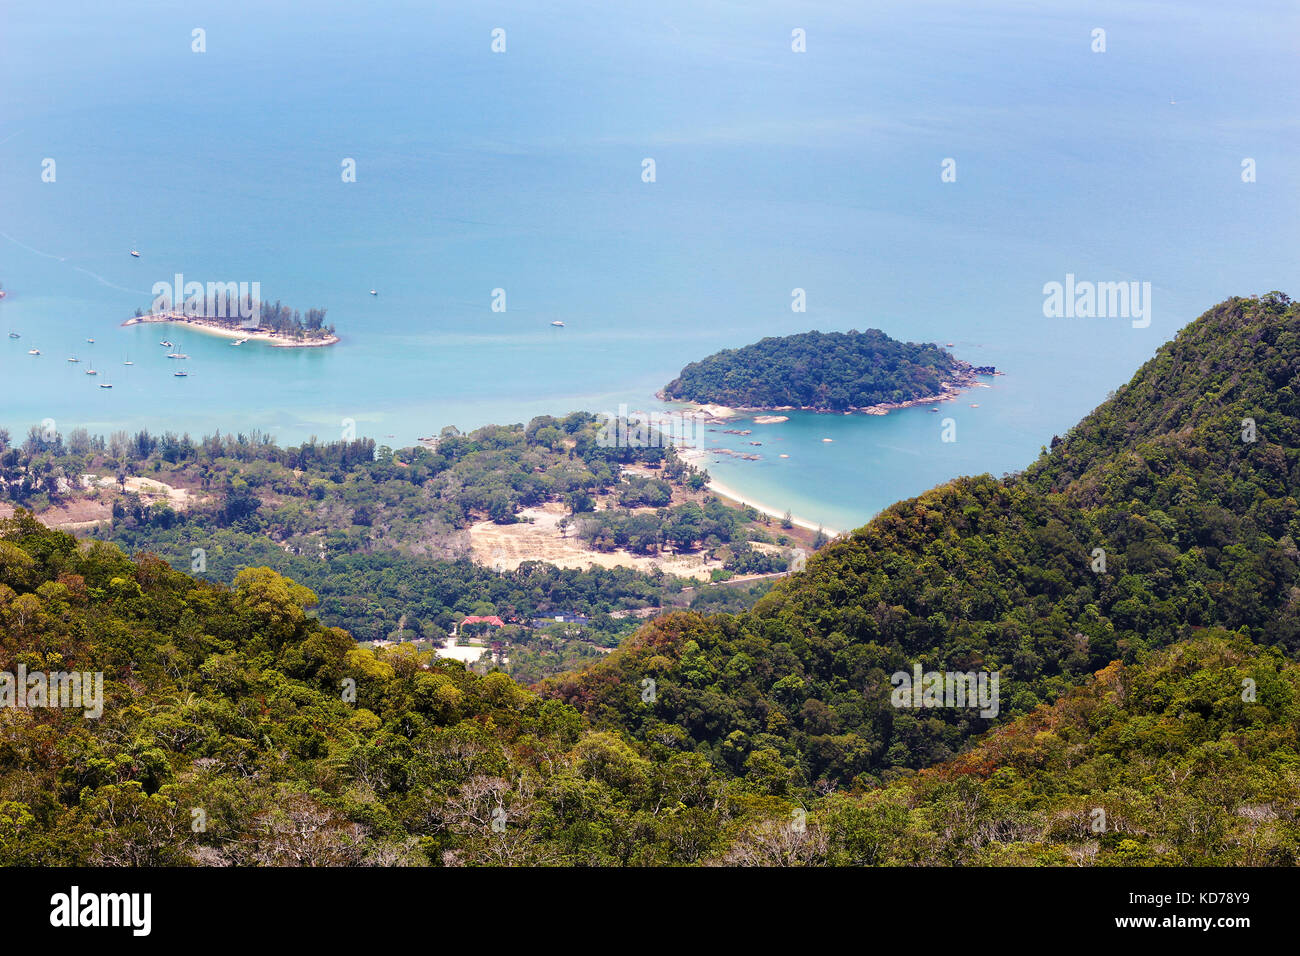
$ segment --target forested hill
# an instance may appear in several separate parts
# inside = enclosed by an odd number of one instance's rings
[[[129,561],[110,543],[83,544],[22,514],[0,522],[0,667],[5,673],[102,672],[102,710],[5,703],[0,721],[0,865],[415,865],[827,864],[1296,864],[1300,840],[1296,825],[1300,667],[1238,635],[1211,629],[1137,664],[1109,666],[1057,704],[1002,728],[959,759],[865,792],[807,785],[796,764],[771,746],[752,752],[737,773],[664,730],[637,741],[596,728],[570,706],[529,693],[500,672],[482,676],[404,645],[376,654],[311,617],[312,592],[266,569],[245,569],[230,589],[188,577],[153,557]],[[1253,702],[1240,697],[1246,679],[1259,689]],[[772,738],[795,732],[772,717]],[[1094,829],[1098,809],[1108,820],[1101,836]]]
[[[973,371],[968,363],[961,362],[936,345],[898,342],[875,328],[864,332],[826,333],[815,331],[782,337],[770,337],[739,349],[725,350],[688,365],[661,392],[665,399],[748,408],[775,408],[790,407],[821,410],[843,410],[906,402],[942,394],[945,384],[965,381]]]
[[[890,703],[890,675],[901,669],[1000,671],[1001,720],[1030,712],[1115,659],[1127,661],[1217,624],[1296,654],[1300,646],[1300,516],[1295,512],[1300,470],[1300,308],[1278,292],[1256,299],[1233,298],[1208,312],[1161,349],[1130,383],[1021,476],[960,478],[886,510],[865,527],[832,544],[760,601],[751,613],[735,616],[661,618],[591,671],[555,680],[548,692],[579,707],[598,723],[701,752],[740,773],[759,764],[780,764],[805,785],[869,784],[950,757],[991,723],[965,708],[895,709]],[[642,705],[636,689],[646,677],[658,687],[653,706]]]
[[[859,865],[1294,866],[1300,854],[1300,789],[1294,768],[1300,755],[1295,729],[1300,719],[1300,667],[1274,648],[1265,650],[1240,637],[1209,629],[1135,664],[1113,663],[1048,707],[1007,724],[952,761],[894,780],[859,797],[833,794],[812,806],[803,840],[779,841],[775,824],[746,826],[728,849],[727,859],[755,863],[818,862]],[[1257,688],[1254,702],[1241,699],[1246,681]]]
[[[1242,451],[1242,421],[1252,417],[1262,437],[1253,449],[1274,461],[1273,470],[1283,468],[1282,451],[1297,448],[1296,420],[1300,415],[1300,385],[1295,378],[1300,365],[1300,332],[1287,296],[1275,292],[1258,299],[1231,299],[1214,307],[1157,351],[1128,384],[1054,444],[1051,456],[1028,471],[1040,483],[1064,485],[1123,450],[1139,451],[1139,444],[1164,457],[1163,449],[1203,448],[1225,463],[1249,460],[1228,452]]]

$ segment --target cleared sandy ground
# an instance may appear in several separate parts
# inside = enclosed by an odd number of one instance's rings
[[[186,510],[196,499],[188,490],[172,486],[155,479],[138,477],[126,477],[124,483],[125,491],[138,494],[143,502],[150,503],[165,500],[176,510]],[[111,476],[82,475],[82,484],[84,488],[98,487],[116,490],[118,486],[116,479]]]
[[[105,496],[97,498],[82,498],[41,512],[35,517],[48,527],[69,531],[85,530],[112,519],[112,497]],[[199,500],[186,489],[174,487],[154,479],[128,476],[125,480],[125,491],[138,494],[142,502],[148,504],[165,501],[178,511],[183,511]],[[120,490],[116,479],[110,476],[83,475],[80,481],[83,489],[101,488],[115,492]],[[0,519],[11,517],[15,508],[9,503],[0,503]]]
[[[560,503],[548,503],[538,508],[524,509],[519,514],[522,519],[533,519],[510,525],[499,525],[489,521],[477,522],[470,529],[472,559],[485,566],[514,571],[524,560],[540,560],[563,568],[584,569],[593,565],[606,568],[627,567],[649,572],[656,566],[667,573],[707,581],[712,570],[723,567],[721,562],[704,560],[701,556],[664,554],[653,557],[635,555],[622,551],[604,553],[585,549],[570,529],[567,539],[561,536],[558,523],[568,512]]]
[[[112,512],[111,505],[108,501],[79,500],[39,513],[36,518],[48,527],[68,531],[83,530],[94,526],[110,519]],[[13,505],[6,503],[0,503],[0,519],[12,517],[15,509]]]

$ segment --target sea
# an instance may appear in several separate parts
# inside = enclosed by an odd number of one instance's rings
[[[941,2],[815,3],[389,2],[66,2],[0,7],[0,333],[0,398],[0,424],[18,441],[42,421],[68,430],[272,434],[283,444],[361,434],[398,449],[448,426],[525,422],[534,415],[660,408],[653,395],[688,362],[771,335],[876,328],[905,341],[951,343],[955,356],[1004,372],[934,413],[919,407],[881,417],[796,413],[745,438],[710,432],[707,441],[760,456],[755,462],[722,456],[709,470],[744,497],[841,530],[860,525],[885,506],[961,474],[1015,472],[1119,386],[1184,325],[1228,295],[1300,290],[1300,8],[1292,2]],[[324,310],[343,340],[328,349],[277,349],[170,326],[120,326],[178,274],[187,282],[257,282],[265,300]],[[1147,318],[1045,316],[1045,285],[1068,281],[1137,283]]]

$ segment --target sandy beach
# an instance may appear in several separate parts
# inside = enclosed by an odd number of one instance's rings
[[[124,327],[140,324],[176,324],[183,325],[201,332],[235,340],[264,341],[277,348],[304,348],[323,347],[339,343],[338,335],[330,335],[320,339],[300,340],[284,337],[277,333],[226,326],[215,322],[205,321],[202,317],[190,316],[177,312],[166,312],[134,317],[120,324]]]
[[[710,477],[706,487],[715,494],[734,503],[753,508],[759,512],[779,520],[784,519],[785,511],[759,502]],[[709,451],[698,449],[679,449],[678,454],[685,461],[696,467],[707,469]],[[820,528],[828,537],[835,537],[840,531],[792,514],[791,521],[795,526],[815,532]]]
[[[741,505],[753,508],[761,513],[779,520],[784,518],[785,512],[760,503],[711,478],[707,485],[708,489],[720,497]],[[820,528],[828,537],[836,537],[840,532],[816,522],[791,514],[791,521],[795,526],[815,532]]]

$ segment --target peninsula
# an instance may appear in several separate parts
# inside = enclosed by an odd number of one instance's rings
[[[825,333],[815,331],[782,337],[769,337],[742,348],[721,351],[689,365],[657,395],[663,400],[690,402],[712,418],[726,418],[738,411],[769,411],[802,410],[883,415],[896,409],[954,399],[961,390],[975,386],[977,377],[999,374],[992,366],[977,366],[956,358],[936,344],[905,343],[893,339],[878,329]]]

